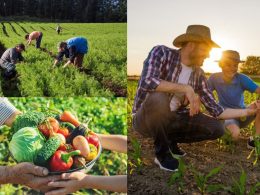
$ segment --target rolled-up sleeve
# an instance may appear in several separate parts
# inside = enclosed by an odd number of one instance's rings
[[[199,93],[201,102],[202,102],[205,107],[210,114],[211,115],[214,117],[218,117],[224,110],[224,108],[218,104],[217,103],[215,100],[211,90],[210,91],[207,81],[208,80],[204,77],[206,76],[201,76],[200,79],[200,89],[198,93]]]
[[[0,125],[3,125],[8,118],[17,110],[8,100],[7,98],[1,98],[0,96]]]
[[[144,62],[144,64],[141,81],[140,86],[141,89],[145,91],[153,91],[157,88],[161,81],[160,77],[161,69],[165,56],[163,49],[163,47],[159,46],[155,46],[150,52],[147,58]]]

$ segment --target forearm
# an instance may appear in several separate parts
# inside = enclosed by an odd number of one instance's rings
[[[70,63],[71,65],[71,61],[70,60],[62,67],[65,67],[69,65]]]
[[[17,116],[18,115],[22,113],[18,110],[16,110],[4,123],[4,125],[6,125],[10,127],[11,127]]]
[[[55,60],[53,66],[56,66],[57,65],[59,61],[56,59]]]
[[[127,192],[127,177],[126,175],[108,176],[92,176],[88,175],[82,180],[83,184],[83,187],[86,188],[91,189],[95,189],[106,190],[116,192]]]
[[[127,137],[122,135],[111,135],[97,134],[100,140],[102,147],[109,150],[123,153],[127,153]]]
[[[188,87],[192,88],[190,87],[192,86],[187,85],[174,83],[162,80],[156,89],[157,92],[175,93],[186,93],[187,86]]]
[[[10,176],[9,174],[9,170],[7,169],[10,169],[6,166],[0,166],[0,184],[4,184],[11,183],[11,180],[9,176]]]
[[[243,117],[255,114],[256,112],[256,110],[252,109],[234,109],[228,108],[224,110],[225,111],[221,113],[218,117],[220,119],[231,119],[236,118]]]

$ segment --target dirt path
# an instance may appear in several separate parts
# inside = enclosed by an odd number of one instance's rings
[[[205,141],[197,143],[187,144],[180,144],[183,149],[188,153],[183,159],[186,165],[193,165],[198,171],[206,174],[210,172],[210,170],[223,164],[222,170],[216,176],[209,180],[210,184],[222,183],[226,186],[230,186],[233,182],[232,177],[238,179],[241,173],[241,168],[242,166],[247,175],[247,189],[258,181],[260,181],[260,165],[254,166],[252,164],[252,160],[247,160],[247,157],[250,151],[246,148],[247,138],[242,136],[242,138],[235,147],[233,154],[228,151],[219,150],[219,145],[217,141]],[[128,134],[128,141],[135,137],[141,143],[142,153],[142,161],[144,164],[141,170],[141,173],[134,172],[128,176],[128,194],[193,194],[200,194],[197,188],[193,173],[191,172],[189,168],[184,177],[184,191],[181,193],[177,192],[178,186],[174,184],[168,187],[168,183],[172,174],[168,172],[159,169],[153,162],[154,158],[153,147],[153,141],[150,139],[145,139],[137,133],[130,130]],[[133,147],[129,141],[128,145],[129,151],[133,151]],[[216,193],[210,193],[213,194],[231,194],[227,192],[223,191]],[[260,188],[256,193],[260,195]],[[132,160],[130,154],[128,160]],[[130,174],[130,166],[128,166],[129,172]]]

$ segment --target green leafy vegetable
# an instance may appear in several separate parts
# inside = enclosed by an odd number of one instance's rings
[[[45,116],[44,114],[40,112],[35,112],[35,111],[33,112],[27,112],[23,114],[18,116],[13,125],[12,129],[14,133],[21,129],[25,127],[36,127],[45,120]]]
[[[10,143],[9,144],[9,149],[12,155],[17,162],[33,162],[34,158],[37,153],[43,146],[45,142],[45,139],[38,130],[37,128],[27,127],[21,129],[14,134]]]

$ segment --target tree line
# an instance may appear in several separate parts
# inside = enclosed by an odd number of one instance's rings
[[[0,16],[4,17],[17,16],[22,16],[35,17],[45,19],[52,21],[64,20],[72,22],[98,22],[102,23],[107,22],[127,22],[127,0],[0,0]]]

